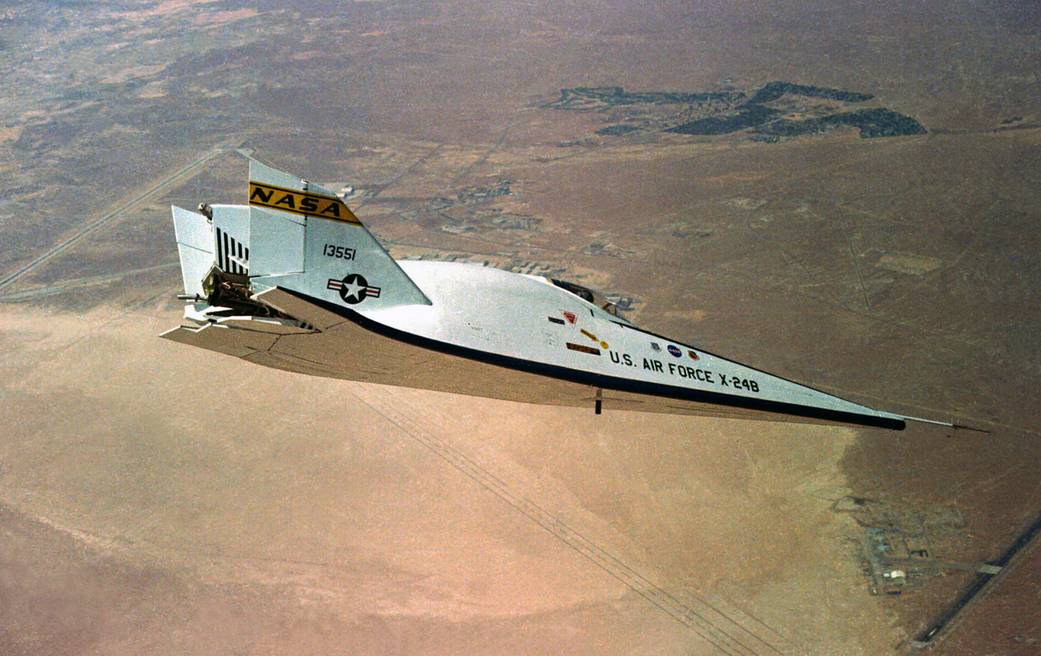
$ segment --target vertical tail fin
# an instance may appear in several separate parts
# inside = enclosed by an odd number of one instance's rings
[[[341,305],[371,309],[410,304],[431,304],[428,299],[341,199],[329,190],[251,159],[249,181],[249,245],[251,250],[250,279],[255,292],[277,286]]]

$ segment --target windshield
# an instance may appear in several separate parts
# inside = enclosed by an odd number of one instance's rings
[[[570,282],[557,279],[551,279],[552,284],[563,289],[604,310],[610,314],[617,317],[621,317],[617,305],[609,300],[601,294],[583,286]]]

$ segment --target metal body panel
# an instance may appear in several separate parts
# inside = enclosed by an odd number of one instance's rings
[[[211,350],[241,358],[260,351],[266,351],[274,345],[280,336],[252,330],[245,330],[229,326],[221,326],[214,323],[209,323],[199,327],[182,326],[165,332],[159,336],[176,342]]]
[[[221,318],[216,321],[217,326],[260,332],[277,335],[300,334],[310,334],[316,331],[303,327],[296,321],[262,317],[246,316],[230,316],[232,317]]]
[[[202,281],[214,263],[214,253],[213,232],[207,218],[203,215],[174,206],[173,217],[184,291],[188,296],[203,295]]]
[[[293,372],[356,381],[428,389],[505,400],[552,405],[593,408],[598,400],[603,409],[815,423],[853,423],[898,428],[900,422],[881,416],[809,407],[802,408],[765,400],[726,399],[677,386],[644,382],[504,356],[407,333],[377,322],[353,310],[331,306],[317,300],[312,303],[287,290],[273,290],[263,294],[268,302],[281,307],[312,305],[314,315],[299,317],[307,322],[333,313],[342,320],[314,333],[283,335],[271,342],[214,323],[199,329],[181,327],[162,335],[177,341],[232,354],[254,363]],[[241,344],[229,344],[235,333],[243,334]]]
[[[260,208],[249,208],[250,214],[249,220],[251,228],[249,245],[251,257],[250,274],[254,276],[269,276],[302,273],[304,269],[305,224],[303,220],[299,220]]]
[[[187,293],[200,288],[199,275],[210,275],[208,305],[195,300],[184,312],[188,324],[164,333],[162,337],[240,357],[254,363],[300,373],[543,404],[796,421],[849,423],[903,429],[904,416],[879,411],[640,329],[586,299],[603,302],[580,286],[473,264],[393,260],[340,199],[318,186],[252,161],[250,206],[213,206],[213,219],[175,208],[174,217]],[[212,231],[211,251],[207,252],[206,231]]]
[[[393,311],[359,311],[368,318],[401,331],[468,348],[614,378],[621,378],[714,394],[724,394],[747,399],[820,408],[841,412],[899,419],[897,415],[878,411],[732,361],[685,344],[641,331],[541,278],[515,274],[487,267],[458,263],[419,261],[402,262],[402,266],[432,300],[432,306],[400,308]],[[569,311],[576,319],[559,324],[549,320],[562,318]],[[575,350],[576,345],[590,350]]]
[[[223,269],[232,273],[245,274],[249,272],[249,262],[250,258],[249,247],[251,242],[250,217],[250,208],[239,205],[218,204],[211,207],[214,238],[214,248],[217,264]]]

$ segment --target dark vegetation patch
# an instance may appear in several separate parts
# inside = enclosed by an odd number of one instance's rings
[[[757,128],[758,132],[769,135],[790,137],[808,134],[819,134],[839,126],[857,127],[862,138],[871,138],[921,134],[926,132],[925,128],[915,119],[884,108],[874,108],[834,114],[819,118],[798,121],[788,120],[777,120]]]
[[[778,115],[778,111],[762,105],[747,104],[738,108],[736,112],[720,116],[713,116],[689,122],[667,129],[668,132],[695,135],[707,135],[726,134],[757,127]]]
[[[749,99],[749,104],[759,104],[771,102],[780,98],[786,94],[834,100],[854,103],[867,101],[873,99],[872,95],[830,88],[796,84],[782,81],[775,81],[766,84]]]
[[[639,133],[663,132],[703,136],[722,135],[748,131],[752,140],[763,142],[775,142],[781,139],[823,133],[842,127],[858,128],[861,138],[873,138],[923,134],[926,128],[914,118],[883,107],[851,107],[874,99],[873,94],[773,80],[751,93],[732,89],[700,92],[654,91],[631,92],[617,86],[564,88],[558,100],[548,103],[544,107],[561,110],[610,112],[611,124],[596,130],[598,136],[615,137]]]

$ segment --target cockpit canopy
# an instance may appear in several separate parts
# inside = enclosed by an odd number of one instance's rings
[[[563,289],[602,309],[612,315],[621,318],[620,311],[616,304],[612,302],[600,293],[578,284],[558,279],[550,279],[553,285]]]

